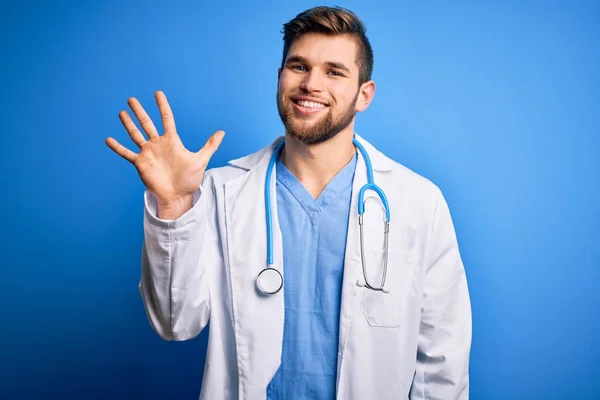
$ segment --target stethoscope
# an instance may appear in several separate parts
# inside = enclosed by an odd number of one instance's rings
[[[388,240],[390,217],[390,209],[385,195],[382,189],[374,183],[373,171],[370,159],[365,148],[354,138],[353,143],[360,151],[365,161],[367,173],[367,183],[360,190],[358,196],[358,216],[360,231],[360,237],[361,259],[364,279],[357,282],[358,286],[366,287],[373,290],[389,293],[389,289],[385,286],[387,269],[388,255]],[[386,217],[384,231],[384,266],[382,276],[381,284],[378,288],[369,282],[366,270],[366,264],[364,246],[363,217],[365,209],[364,196],[365,191],[370,189],[374,191],[379,195],[385,209]],[[283,285],[283,276],[278,270],[273,268],[272,214],[271,213],[271,205],[270,184],[272,172],[277,159],[285,143],[283,140],[274,150],[269,163],[266,174],[265,189],[266,225],[267,223],[267,267],[260,272],[257,278],[256,282],[258,290],[266,295],[274,294],[280,291]]]

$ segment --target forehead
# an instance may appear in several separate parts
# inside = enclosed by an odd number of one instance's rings
[[[312,64],[316,64],[332,62],[337,62],[342,63],[352,70],[358,70],[356,63],[357,48],[356,41],[348,35],[328,35],[317,33],[306,33],[293,41],[288,51],[287,58],[294,56],[298,56],[302,57]]]

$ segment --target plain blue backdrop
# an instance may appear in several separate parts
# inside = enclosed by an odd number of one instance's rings
[[[117,116],[130,96],[138,97],[160,127],[153,92],[164,89],[170,101],[181,137],[188,148],[198,150],[213,131],[223,129],[228,133],[210,165],[218,166],[263,147],[283,131],[275,106],[276,78],[282,52],[281,25],[316,2],[198,2],[64,2],[4,1],[0,9],[0,173],[1,274],[0,279],[0,399],[111,399],[115,398],[196,399],[199,393],[205,357],[206,332],[188,343],[163,342],[149,327],[138,291],[142,237],[143,186],[134,168],[107,148],[103,140],[109,135],[134,148]],[[365,21],[375,54],[374,79],[378,85],[371,108],[359,115],[356,130],[390,156],[441,186],[452,212],[469,281],[473,308],[473,340],[471,364],[471,399],[600,399],[599,237],[600,173],[600,2],[560,1],[443,2],[400,2],[350,1],[335,3],[354,10]]]

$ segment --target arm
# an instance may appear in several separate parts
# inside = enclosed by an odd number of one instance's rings
[[[206,264],[210,264],[210,256],[215,255],[215,248],[206,249],[205,239],[216,233],[216,227],[212,224],[215,213],[213,186],[204,174],[209,161],[219,146],[224,136],[224,131],[216,131],[198,152],[192,152],[186,149],[178,135],[172,111],[164,93],[158,90],[155,95],[164,129],[163,136],[159,134],[152,121],[137,99],[129,98],[128,103],[148,137],[142,134],[126,111],[120,111],[119,117],[132,140],[139,148],[139,154],[129,150],[112,137],[107,138],[106,143],[112,150],[135,166],[145,187],[144,238],[142,257],[142,274],[139,288],[148,317],[154,330],[165,340],[186,340],[197,336],[206,325],[210,314],[207,271]],[[208,258],[208,262],[201,261],[201,255]]]
[[[143,302],[150,324],[157,334],[165,340],[181,341],[191,339],[197,336],[207,324],[210,314],[209,292],[207,272],[207,266],[201,261],[201,254],[205,249],[205,235],[213,234],[207,216],[213,209],[212,188],[206,184],[194,194],[193,207],[176,220],[158,219],[156,199],[150,192],[145,191],[144,230],[144,239],[142,255],[142,270],[139,288]]]
[[[469,361],[471,341],[471,308],[465,272],[459,252],[455,231],[447,204],[440,192],[434,216],[428,252],[425,257],[426,262],[425,279],[419,337],[416,369],[410,395],[410,399],[441,399],[446,400],[469,399]]]

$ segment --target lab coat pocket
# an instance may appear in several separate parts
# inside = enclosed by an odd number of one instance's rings
[[[406,251],[389,248],[385,288],[389,289],[388,293],[371,289],[367,287],[363,287],[363,312],[369,325],[375,327],[400,327],[405,316],[406,303],[411,285],[415,264],[412,256]],[[370,284],[377,287],[381,287],[384,261],[384,252],[380,251],[375,254],[371,251],[370,263],[367,263],[367,272]]]

